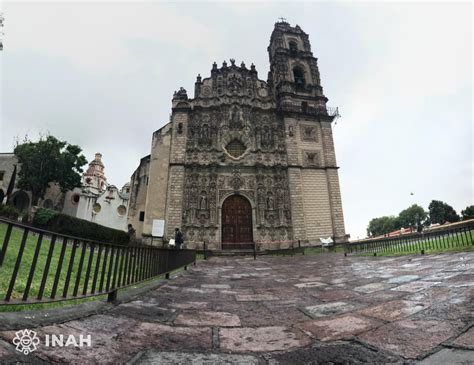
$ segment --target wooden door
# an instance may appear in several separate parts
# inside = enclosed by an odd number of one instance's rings
[[[252,227],[252,209],[248,200],[240,195],[232,195],[225,200],[222,209],[222,244],[231,243],[236,244],[253,242]]]

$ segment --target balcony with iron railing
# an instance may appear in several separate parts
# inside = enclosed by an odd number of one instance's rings
[[[279,110],[283,112],[288,112],[301,113],[319,116],[323,116],[335,118],[339,116],[338,107],[318,106],[310,106],[305,102],[284,101],[279,104]]]

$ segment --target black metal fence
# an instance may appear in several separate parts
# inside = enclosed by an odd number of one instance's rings
[[[376,255],[380,253],[424,253],[429,250],[441,250],[459,247],[468,247],[474,245],[473,236],[474,224],[474,220],[470,220],[459,223],[452,224],[447,227],[442,226],[419,233],[404,234],[397,236],[362,240],[345,244],[345,255],[356,254],[371,254]]]
[[[88,240],[47,231],[0,218],[0,241],[4,237],[0,253],[0,305],[58,301],[108,294],[110,301],[114,299],[119,288],[123,288],[163,274],[168,278],[170,272],[179,268],[188,266],[196,261],[196,252],[192,250],[177,250],[143,246],[123,246]]]

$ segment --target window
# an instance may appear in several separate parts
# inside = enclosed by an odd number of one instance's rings
[[[305,112],[307,111],[308,107],[308,102],[304,101],[301,103],[302,107],[302,111]]]
[[[78,204],[78,203],[80,199],[80,195],[78,194],[74,194],[71,199],[71,200],[73,204]]]
[[[124,216],[126,213],[126,207],[123,205],[121,205],[117,208],[117,212],[119,216]]]
[[[296,55],[296,54],[298,50],[298,49],[297,45],[295,41],[290,41],[289,44],[290,55]]]
[[[245,152],[246,150],[246,146],[240,141],[236,139],[233,140],[227,144],[226,149],[227,151],[232,157],[237,158],[241,157]]]
[[[3,181],[4,179],[4,177],[5,171],[0,171],[0,181]]]
[[[302,69],[298,67],[295,67],[293,70],[294,79],[296,86],[297,90],[298,89],[304,88],[305,84],[305,82],[304,73]]]
[[[99,203],[95,203],[93,206],[93,210],[96,214],[100,212],[101,210],[101,205]]]
[[[143,222],[145,217],[145,212],[143,211],[142,210],[139,214],[139,221]]]

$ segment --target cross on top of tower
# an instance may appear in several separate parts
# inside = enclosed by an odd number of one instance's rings
[[[277,18],[281,21],[280,22],[284,23],[285,21],[286,23],[286,18],[281,17]]]

